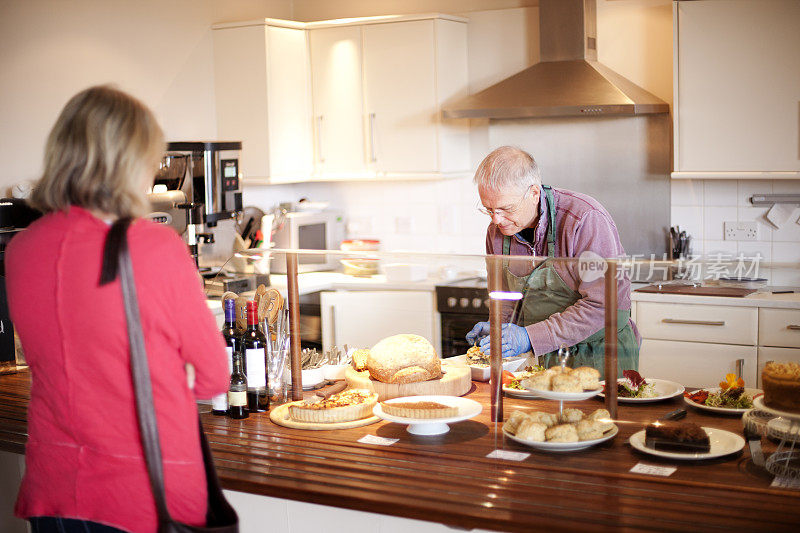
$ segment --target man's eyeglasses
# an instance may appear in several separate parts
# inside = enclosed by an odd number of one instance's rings
[[[528,187],[525,192],[522,196],[520,200],[514,206],[505,208],[487,208],[481,205],[476,206],[478,211],[486,215],[491,217],[495,215],[506,216],[510,215],[517,211],[521,206],[531,189],[531,187]]]

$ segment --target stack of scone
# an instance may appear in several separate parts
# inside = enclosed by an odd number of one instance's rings
[[[536,373],[521,381],[521,386],[530,390],[541,390],[572,393],[580,393],[586,390],[595,390],[600,388],[599,380],[600,376],[599,370],[589,367],[580,367],[573,369],[568,367],[555,366]]]
[[[593,440],[602,438],[603,434],[615,427],[611,420],[610,413],[605,409],[598,409],[587,416],[581,410],[569,408],[564,410],[560,415],[538,411],[529,412],[518,410],[513,411],[503,427],[504,431],[520,439],[537,442],[573,442]]]

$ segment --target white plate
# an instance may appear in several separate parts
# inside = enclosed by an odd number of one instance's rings
[[[471,379],[478,381],[489,381],[491,370],[489,366],[481,366],[469,364],[466,353],[461,355],[444,359],[443,362],[445,361],[467,365],[471,371]],[[528,357],[522,356],[524,357],[507,358],[503,360],[503,370],[514,372],[520,368],[526,361]]]
[[[573,442],[551,442],[531,441],[522,439],[510,434],[503,427],[503,432],[506,437],[516,442],[538,449],[546,451],[560,452],[575,451],[587,448],[608,440],[614,437],[619,432],[616,425],[612,429],[605,433],[601,438],[592,440]]]
[[[681,384],[674,382],[660,379],[648,378],[646,380],[648,384],[653,384],[656,395],[655,397],[643,398],[639,397],[635,398],[618,396],[618,402],[623,403],[644,403],[662,401],[682,394],[686,390]],[[617,381],[620,382],[627,381],[624,377]],[[598,395],[604,398],[605,396],[603,392]],[[601,381],[601,387],[605,382]]]
[[[800,420],[800,413],[795,413],[774,409],[766,405],[763,400],[763,396],[758,396],[760,397],[754,399],[754,406],[759,409],[778,416],[789,419]]]
[[[587,399],[595,396],[602,392],[602,387],[594,390],[577,393],[562,392],[534,389],[517,389],[509,388],[504,385],[501,389],[510,396],[527,399],[540,398],[564,401],[575,401]],[[515,377],[519,378],[525,372],[514,372]]]
[[[716,458],[734,453],[742,449],[745,445],[745,441],[742,436],[736,434],[728,431],[706,427],[703,427],[710,439],[710,451],[703,453],[685,453],[653,449],[645,446],[645,429],[631,435],[629,441],[632,447],[642,452],[661,457],[684,460],[698,460]]]
[[[373,412],[376,416],[388,421],[408,425],[407,432],[417,435],[437,435],[449,431],[448,423],[463,421],[477,416],[482,410],[482,405],[471,399],[453,396],[431,395],[427,396],[411,396],[389,399],[385,403],[428,401],[437,402],[445,405],[458,407],[458,414],[453,417],[429,419],[417,419],[390,415],[385,413],[380,402],[374,407]]]
[[[697,403],[685,396],[684,397],[685,403],[699,409],[705,410],[721,414],[738,415],[742,415],[751,408],[745,408],[739,409],[722,407],[708,406]],[[759,389],[749,388],[745,388],[744,393],[753,398],[757,395],[763,395],[763,391]],[[711,393],[715,393],[721,390],[718,388],[704,388],[701,390],[705,390]]]

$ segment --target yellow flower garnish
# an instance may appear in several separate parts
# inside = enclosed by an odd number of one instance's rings
[[[738,378],[734,373],[729,373],[725,375],[726,382],[719,382],[720,389],[725,390],[738,387],[744,387],[744,379]]]

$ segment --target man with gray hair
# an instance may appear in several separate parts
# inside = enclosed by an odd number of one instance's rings
[[[539,168],[531,155],[517,148],[506,146],[493,150],[479,165],[474,178],[480,197],[479,211],[491,217],[486,238],[486,253],[519,256],[527,255],[548,258],[534,267],[529,261],[509,261],[504,263],[505,281],[510,291],[522,293],[522,299],[514,306],[503,306],[502,357],[516,356],[531,351],[546,368],[558,364],[557,351],[563,345],[570,347],[570,367],[591,366],[604,373],[604,286],[602,277],[581,276],[576,262],[558,262],[551,259],[558,257],[577,258],[581,257],[610,258],[625,255],[615,224],[610,215],[600,203],[587,195],[542,184]],[[618,284],[618,376],[626,369],[637,370],[640,339],[630,315],[630,280],[624,275]],[[478,343],[484,354],[489,352],[489,322],[478,322],[465,337],[470,344]]]

